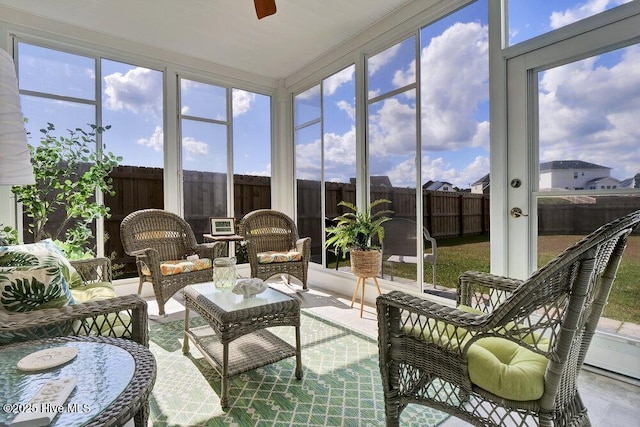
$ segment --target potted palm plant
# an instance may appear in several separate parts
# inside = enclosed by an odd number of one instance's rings
[[[377,237],[377,242],[381,244],[384,237],[384,229],[381,225],[390,218],[386,216],[394,212],[390,210],[382,210],[372,213],[373,208],[379,205],[392,202],[386,199],[378,199],[370,203],[366,209],[361,211],[353,203],[342,201],[337,206],[343,206],[351,211],[335,218],[336,226],[327,228],[328,237],[325,243],[326,247],[331,247],[342,252],[343,256],[347,256],[345,252],[350,251],[351,268],[354,274],[360,277],[374,277],[378,275],[381,269],[382,255],[379,247],[374,244],[373,238]]]

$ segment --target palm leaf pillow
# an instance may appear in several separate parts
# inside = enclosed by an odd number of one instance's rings
[[[74,303],[73,298],[69,290],[69,283],[78,275],[68,261],[55,246],[51,240],[30,244],[7,246],[0,246],[0,310],[15,312],[22,312],[45,308],[58,307]]]

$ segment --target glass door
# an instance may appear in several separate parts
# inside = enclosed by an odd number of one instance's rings
[[[640,45],[633,43],[640,34],[640,21],[635,15],[510,59],[507,64],[509,117],[508,126],[508,267],[510,276],[526,277],[570,245],[605,223],[640,208],[640,129],[637,125],[640,109]],[[640,353],[637,349],[640,326],[640,306],[633,301],[640,288],[637,278],[640,271],[640,235],[633,235],[630,239],[625,257],[586,362],[634,378],[640,378]]]

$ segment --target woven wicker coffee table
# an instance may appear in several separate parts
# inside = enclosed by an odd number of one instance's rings
[[[229,408],[229,378],[234,375],[267,365],[292,356],[296,357],[295,377],[300,380],[303,376],[301,357],[300,324],[300,301],[286,294],[271,288],[249,299],[235,294],[229,289],[216,289],[213,282],[184,287],[185,307],[185,327],[183,353],[189,353],[189,340],[193,343],[217,372],[221,375],[222,382],[220,402],[223,409]],[[296,347],[294,347],[265,329],[274,326],[295,326]],[[189,310],[194,310],[208,322],[209,326],[189,328]]]

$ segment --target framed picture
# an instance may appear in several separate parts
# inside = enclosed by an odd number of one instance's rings
[[[210,235],[231,235],[235,234],[235,222],[234,218],[224,218],[210,217]]]

